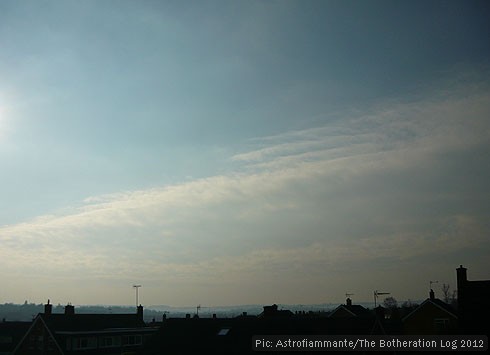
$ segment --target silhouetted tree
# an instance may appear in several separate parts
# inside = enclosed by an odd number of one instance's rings
[[[401,307],[401,315],[402,317],[407,315],[414,310],[414,309],[418,307],[418,304],[414,303],[410,300],[404,301]]]
[[[399,313],[397,300],[393,297],[388,297],[384,299],[383,304],[386,309],[387,309],[387,313],[391,319],[395,319],[399,318]]]
[[[404,308],[412,308],[413,306],[412,302],[410,301],[412,300],[408,300],[404,302],[403,303],[401,307]]]
[[[450,303],[450,285],[448,284],[443,283],[442,287],[441,287],[443,295],[444,302],[449,303]]]
[[[451,298],[451,303],[450,303],[453,307],[457,308],[457,303],[458,305],[457,298],[457,290],[453,290]]]
[[[397,300],[393,297],[388,297],[384,299],[383,303],[384,307],[388,308],[389,309],[394,309],[398,307],[398,303]]]

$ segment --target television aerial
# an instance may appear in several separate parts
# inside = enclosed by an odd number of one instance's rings
[[[387,292],[381,292],[377,290],[375,290],[374,293],[374,297],[375,309],[377,306],[377,300],[379,295],[387,295],[391,293]]]
[[[432,284],[437,283],[439,282],[437,281],[429,281],[429,287],[430,285],[429,290],[430,292],[432,289]]]
[[[142,285],[135,285],[137,284],[133,285],[133,289],[134,288],[136,292],[135,291],[136,297],[136,307],[138,307],[138,290],[141,286],[142,288]]]

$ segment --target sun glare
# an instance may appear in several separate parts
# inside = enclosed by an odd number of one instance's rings
[[[6,122],[7,112],[6,107],[0,104],[0,139],[4,137],[6,129]]]

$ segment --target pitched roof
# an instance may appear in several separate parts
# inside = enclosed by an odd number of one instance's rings
[[[32,328],[33,329],[40,323],[45,327],[50,337],[54,340],[57,347],[61,353],[64,353],[60,345],[65,336],[75,333],[90,334],[96,333],[119,332],[152,332],[157,330],[146,326],[140,315],[136,314],[44,314],[40,313],[32,323],[28,331],[16,348],[14,353],[16,353],[24,340],[28,335]]]
[[[421,304],[411,312],[402,319],[402,321],[405,321],[414,314],[418,312],[423,308],[427,306],[427,304],[431,304],[444,311],[454,318],[458,318],[456,314],[456,311],[448,304],[444,302],[437,298],[433,299],[428,298]]]
[[[66,331],[99,331],[113,329],[137,328],[145,326],[145,323],[135,314],[74,314],[70,315],[62,314],[51,314],[49,315],[41,314],[39,315],[50,330],[55,332]]]
[[[362,316],[370,314],[370,313],[367,309],[360,305],[340,305],[335,309],[334,309],[330,315],[330,317],[340,310],[344,310],[351,314],[353,315],[351,316]]]
[[[31,322],[15,321],[4,321],[0,323],[0,338],[3,338],[0,341],[0,353],[9,353],[14,350],[14,349],[18,343],[23,337],[31,325]]]
[[[358,317],[346,319],[338,319],[326,317],[289,317],[285,318],[275,317],[241,317],[237,318],[200,318],[184,319],[170,318],[163,321],[161,328],[149,339],[141,353],[146,355],[177,354],[183,355],[200,353],[223,354],[255,354],[251,346],[251,340],[253,336],[262,334],[273,335],[308,335],[368,334],[373,331],[373,318],[363,317]],[[390,331],[395,327],[391,326],[386,331]]]

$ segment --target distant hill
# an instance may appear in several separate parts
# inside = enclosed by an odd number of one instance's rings
[[[252,304],[254,305],[215,306],[204,306],[203,304],[199,310],[199,315],[211,317],[214,314],[219,317],[234,317],[242,314],[245,312],[249,315],[259,315],[263,310],[263,305]],[[314,304],[310,305],[296,304],[278,304],[278,309],[285,309],[293,311],[291,312],[302,311],[307,312],[311,311],[315,312],[322,311],[329,311],[338,306],[338,304],[326,303],[324,304]],[[187,314],[195,315],[197,311],[197,307],[174,307],[166,305],[152,305],[145,308],[148,309],[155,310],[166,314],[170,317],[183,317]]]
[[[163,305],[155,305],[145,306],[144,315],[145,321],[149,322],[153,320],[157,321],[161,321],[163,316],[174,318],[182,318],[189,314],[193,316],[198,310],[201,317],[211,317],[214,313],[218,317],[225,318],[235,317],[241,315],[245,312],[249,315],[259,315],[263,310],[263,305],[252,304],[252,305],[220,306],[209,306],[202,305],[199,311],[196,306],[178,307]],[[15,321],[30,321],[39,313],[44,312],[44,304],[25,303],[23,304],[16,304],[10,303],[0,304],[0,320]],[[135,306],[86,305],[76,305],[76,313],[86,314],[87,313],[104,314],[135,313]],[[294,313],[299,312],[327,312],[332,310],[338,306],[338,303],[325,303],[321,304],[278,304],[279,309],[289,310]],[[53,313],[64,313],[64,307],[62,304],[53,306]],[[372,302],[356,303],[368,308],[373,308]]]
[[[44,312],[44,305],[31,303],[20,304],[6,303],[0,305],[0,320],[17,321],[30,321],[39,313]],[[203,317],[212,317],[213,313],[220,317],[234,317],[242,314],[245,312],[249,315],[259,315],[263,310],[263,305],[212,306],[214,307],[208,307],[203,305],[199,310],[199,315]],[[165,305],[152,305],[150,306],[145,306],[144,315],[145,321],[151,321],[154,319],[159,322],[165,314],[168,317],[179,318],[184,317],[188,314],[194,315],[198,311],[196,306],[176,307]],[[89,313],[103,314],[134,313],[136,308],[132,306],[89,305],[76,305],[76,313],[84,314]],[[288,309],[292,311],[329,311],[338,305],[332,304],[304,305],[290,305],[278,304],[279,309]],[[64,306],[59,304],[53,306],[53,313],[64,313]]]
[[[28,303],[20,304],[7,303],[3,304],[0,304],[0,321],[6,320],[7,321],[30,321],[38,314],[44,312],[44,304],[38,304]],[[135,313],[136,309],[135,306],[119,306],[97,305],[75,305],[75,312],[81,314],[108,314],[112,313],[116,314],[125,313]],[[145,321],[157,320],[161,320],[164,313],[155,310],[147,309],[144,312]],[[53,305],[52,313],[64,313],[64,306],[59,304],[57,305]]]

